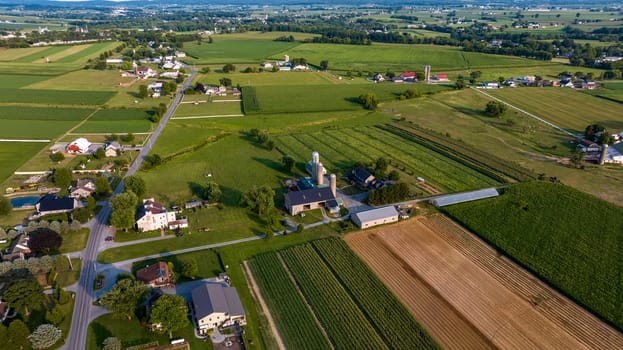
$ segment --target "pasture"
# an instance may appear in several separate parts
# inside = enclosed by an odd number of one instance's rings
[[[530,274],[482,242],[450,220],[440,215],[419,217],[398,224],[353,234],[346,237],[348,244],[361,256],[400,299],[405,302],[413,314],[440,344],[448,349],[488,349],[533,348],[537,347],[569,349],[618,348],[623,345],[623,336],[607,325],[537,280]],[[545,255],[548,251],[540,248]]]
[[[515,106],[526,110],[561,127],[577,133],[582,133],[587,125],[597,123],[615,131],[623,128],[623,117],[619,113],[622,107],[620,103],[597,98],[569,88],[517,88],[515,89],[496,89],[487,91],[492,95]]]
[[[623,209],[563,185],[540,182],[533,182],[511,186],[499,198],[457,205],[444,208],[453,218],[478,235],[525,266],[553,286],[619,328],[623,329],[623,300],[620,296],[623,286],[620,282],[620,272],[623,267],[620,242],[623,233],[621,223]],[[559,209],[564,202],[564,210]]]
[[[437,345],[419,326],[406,309],[361,261],[340,239],[327,239],[293,247],[279,252],[265,253],[250,261],[251,268],[260,285],[261,291],[275,316],[278,328],[287,346],[304,349],[316,349],[331,348],[328,344],[337,349],[376,349],[397,348],[437,349]],[[312,317],[317,318],[325,332],[326,336],[320,332]],[[388,309],[392,310],[391,320],[385,316]],[[308,325],[301,328],[298,320]],[[311,309],[305,307],[305,303],[310,305]],[[311,317],[310,311],[316,315]]]
[[[3,183],[7,179],[21,166],[30,159],[42,149],[49,144],[42,143],[0,142],[0,164],[3,164],[0,168],[0,183]]]
[[[18,107],[19,106],[0,106],[0,138],[21,139],[53,139],[69,129],[88,116],[93,110],[88,109],[68,108]],[[38,127],[33,127],[34,123]]]
[[[115,133],[119,134],[149,132],[153,126],[153,123],[147,119],[150,117],[150,111],[138,109],[100,109],[83,124],[72,132],[76,134],[85,133]]]
[[[276,136],[276,144],[280,151],[293,157],[298,163],[301,168],[310,157],[311,151],[319,151],[324,166],[331,172],[346,173],[357,162],[370,163],[381,157],[386,158],[412,176],[408,181],[415,182],[415,177],[422,177],[432,186],[443,192],[455,192],[487,187],[498,184],[496,181],[455,161],[407,139],[375,127],[360,127],[356,128],[327,128],[321,131],[305,133],[294,133],[287,135]]]
[[[69,91],[73,90],[86,91],[119,91],[136,80],[136,78],[126,77],[121,77],[118,71],[110,70],[80,70],[67,73],[59,76],[42,78],[28,85],[23,85],[26,89],[45,90],[64,90]]]
[[[329,70],[343,70],[377,72],[412,70],[423,71],[423,66],[427,64],[432,65],[432,74],[439,73],[449,70],[476,69],[492,67],[511,67],[538,66],[546,64],[542,61],[536,61],[517,57],[494,55],[472,52],[463,52],[460,48],[428,45],[383,44],[376,43],[370,46],[326,44],[303,44],[271,56],[270,59],[283,59],[283,55],[287,54],[292,58],[306,58],[308,62],[317,65],[323,60],[329,60]]]
[[[30,47],[26,48],[0,48],[0,62],[9,62],[21,59],[24,57],[33,56],[41,52],[47,48],[44,47]]]
[[[29,85],[38,83],[45,80],[49,78],[45,76],[21,75],[11,75],[7,74],[2,76],[2,88],[8,89],[9,88],[15,89],[24,87]]]

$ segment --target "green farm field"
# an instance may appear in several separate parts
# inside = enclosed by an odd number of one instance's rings
[[[176,110],[174,118],[196,116],[209,116],[232,115],[242,115],[241,106],[241,101],[212,102],[205,102],[197,104],[189,103],[180,104]],[[198,98],[207,98],[204,96],[198,96]]]
[[[282,59],[283,55],[287,54],[292,58],[304,57],[311,63],[317,65],[323,60],[329,60],[329,70],[345,70],[378,72],[410,70],[422,71],[424,65],[428,64],[432,65],[433,74],[448,70],[475,69],[495,67],[515,67],[545,65],[542,61],[537,61],[515,57],[494,55],[471,52],[463,52],[459,48],[428,45],[376,44],[369,46],[344,45],[330,44],[304,44],[272,56],[271,59]]]
[[[346,171],[357,162],[369,163],[380,157],[386,158],[410,171],[414,177],[421,177],[439,190],[446,192],[456,192],[493,186],[498,184],[496,181],[440,154],[430,150],[416,143],[375,127],[360,127],[358,128],[342,128],[338,129],[328,128],[321,131],[310,133],[296,133],[277,137],[277,147],[283,152],[294,157],[302,166],[310,156],[311,151],[318,151],[321,155],[323,163],[329,171],[337,172]]]
[[[322,87],[310,85],[270,86],[256,87],[256,95],[260,110],[251,113],[290,113],[359,110],[363,108],[358,101],[358,96],[370,92],[376,93],[380,101],[388,101],[396,99],[408,89],[418,90],[422,93],[433,93],[449,89],[449,87],[442,85],[414,84],[398,84],[388,83],[374,84],[361,79],[352,84],[341,84],[328,87]]]
[[[33,56],[45,50],[45,47],[31,47],[27,48],[0,48],[0,62],[7,62],[14,61],[20,59],[24,57]]]
[[[136,80],[136,78],[126,77],[121,77],[118,71],[104,70],[80,70],[53,77],[38,77],[38,80],[30,84],[23,86],[27,89],[46,90],[60,90],[71,91],[75,90],[84,91],[119,91],[125,88],[125,86]]]
[[[602,88],[595,90],[589,91],[584,92],[594,96],[602,97],[611,100],[617,101],[623,104],[623,82],[617,82],[612,82],[602,83]]]
[[[43,81],[50,78],[45,76],[23,75],[11,75],[7,74],[2,76],[2,88],[7,89],[12,88],[10,89],[15,89],[20,88]]]
[[[137,109],[103,109],[98,111],[93,115],[83,124],[72,132],[75,133],[118,133],[116,134],[149,132],[153,126],[152,122],[148,120],[150,115],[148,111]]]
[[[444,208],[451,216],[471,230],[534,272],[546,281],[618,328],[623,329],[623,300],[621,296],[623,285],[620,281],[623,266],[621,241],[623,233],[621,222],[623,209],[563,185],[544,182],[529,182],[509,187],[501,197],[456,205]]]
[[[99,91],[74,91],[52,90],[16,89],[4,88],[0,88],[0,103],[44,104],[45,105],[100,105],[106,103],[114,94],[113,92]]]
[[[0,106],[0,137],[14,139],[50,139],[58,136],[72,127],[76,125],[90,114],[94,110],[73,108],[54,108],[32,107],[4,106]],[[38,127],[33,127],[34,123]]]
[[[301,85],[313,85],[350,84],[346,80],[340,81],[330,74],[326,72],[311,72],[313,71],[301,72],[291,71],[289,72],[273,72],[251,73],[235,73],[221,74],[217,73],[199,74],[195,77],[194,82],[200,82],[205,85],[218,85],[221,77],[231,78],[233,86],[239,84],[243,86],[278,86]],[[194,94],[186,97],[193,98]]]
[[[561,88],[518,88],[516,89],[507,89],[491,90],[490,94],[499,98],[515,106],[526,110],[561,127],[574,132],[583,132],[587,125],[597,123],[613,130],[623,129],[623,118],[620,114],[622,104],[598,98],[571,89]]]
[[[0,168],[0,183],[2,183],[12,175],[18,168],[42,149],[49,145],[45,143],[0,142],[0,164],[3,164]]]
[[[241,39],[218,37],[210,44],[203,42],[200,46],[195,42],[190,42],[185,45],[184,50],[189,55],[186,59],[189,63],[194,64],[256,63],[258,65],[268,57],[273,56],[278,53],[292,49],[301,44],[296,42],[278,42],[270,40],[263,40]]]

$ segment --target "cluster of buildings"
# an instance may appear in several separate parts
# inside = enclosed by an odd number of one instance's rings
[[[593,81],[586,79],[574,79],[574,77],[567,75],[562,75],[559,80],[547,80],[539,79],[535,76],[528,76],[516,78],[510,78],[502,82],[484,82],[480,88],[491,89],[506,87],[516,87],[520,86],[539,87],[564,87],[589,90],[593,90],[599,86]]]
[[[578,143],[577,148],[579,151],[584,152],[584,161],[592,161],[602,165],[606,163],[623,164],[623,132],[619,133],[613,133],[612,136],[614,142],[612,146],[606,144],[602,145],[590,140],[584,139]],[[600,133],[596,133],[596,137],[600,137]]]
[[[336,184],[337,180],[335,174],[330,174],[328,183],[325,178],[326,170],[320,160],[319,152],[312,152],[312,160],[305,166],[311,177],[303,177],[298,180],[295,185],[289,187],[289,191],[285,195],[285,206],[287,211],[292,215],[296,215],[304,211],[320,208],[326,208],[333,213],[339,213],[340,204],[341,200],[336,197]]]
[[[219,277],[211,280],[196,287],[190,291],[190,299],[188,303],[192,312],[193,320],[197,330],[201,334],[205,334],[210,330],[236,325],[246,325],[246,316],[239,296],[235,287],[229,285],[230,278],[223,272]],[[174,287],[175,285],[172,274],[166,262],[159,262],[147,266],[136,271],[136,279],[153,288]]]
[[[286,54],[283,61],[277,61],[273,63],[266,61],[259,65],[265,70],[291,71],[305,71],[311,69],[305,64],[294,64],[291,60],[290,62],[290,57]]]
[[[232,87],[229,89],[223,85],[218,86],[212,85],[204,85],[199,83],[195,86],[195,90],[201,93],[211,96],[227,96],[229,92],[233,97],[241,97],[241,91],[236,87]]]
[[[186,218],[177,219],[176,212],[167,210],[163,205],[157,202],[152,198],[143,199],[142,205],[140,205],[136,213],[135,222],[136,229],[140,231],[146,231],[161,230],[165,229],[174,230],[188,227],[188,222]]]
[[[372,82],[378,83],[386,81],[397,83],[410,83],[419,81],[416,72],[408,71],[403,71],[399,75],[391,77],[384,75],[380,73],[376,73],[372,78]],[[446,83],[450,81],[446,73],[439,73],[431,76],[431,65],[424,65],[424,77],[423,81],[427,83]]]
[[[96,152],[98,148],[103,148],[105,153],[106,157],[117,157],[120,153],[124,152],[124,148],[117,141],[113,141],[107,142],[103,144],[95,144],[90,142],[85,138],[78,138],[73,141],[69,143],[65,147],[65,152],[71,154],[92,154]]]

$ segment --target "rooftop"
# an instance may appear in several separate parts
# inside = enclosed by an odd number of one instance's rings
[[[328,186],[321,188],[314,188],[298,191],[290,192],[285,195],[291,205],[299,205],[303,204],[335,200],[335,197]]]
[[[362,222],[373,221],[386,218],[392,216],[397,216],[398,212],[394,206],[388,206],[386,207],[382,207],[360,212],[353,214]]]

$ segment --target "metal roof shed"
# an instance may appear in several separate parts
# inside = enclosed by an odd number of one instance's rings
[[[431,205],[432,204],[437,208],[441,207],[460,203],[472,201],[499,196],[499,194],[495,188],[490,188],[486,189],[460,193],[440,196],[430,200]]]

